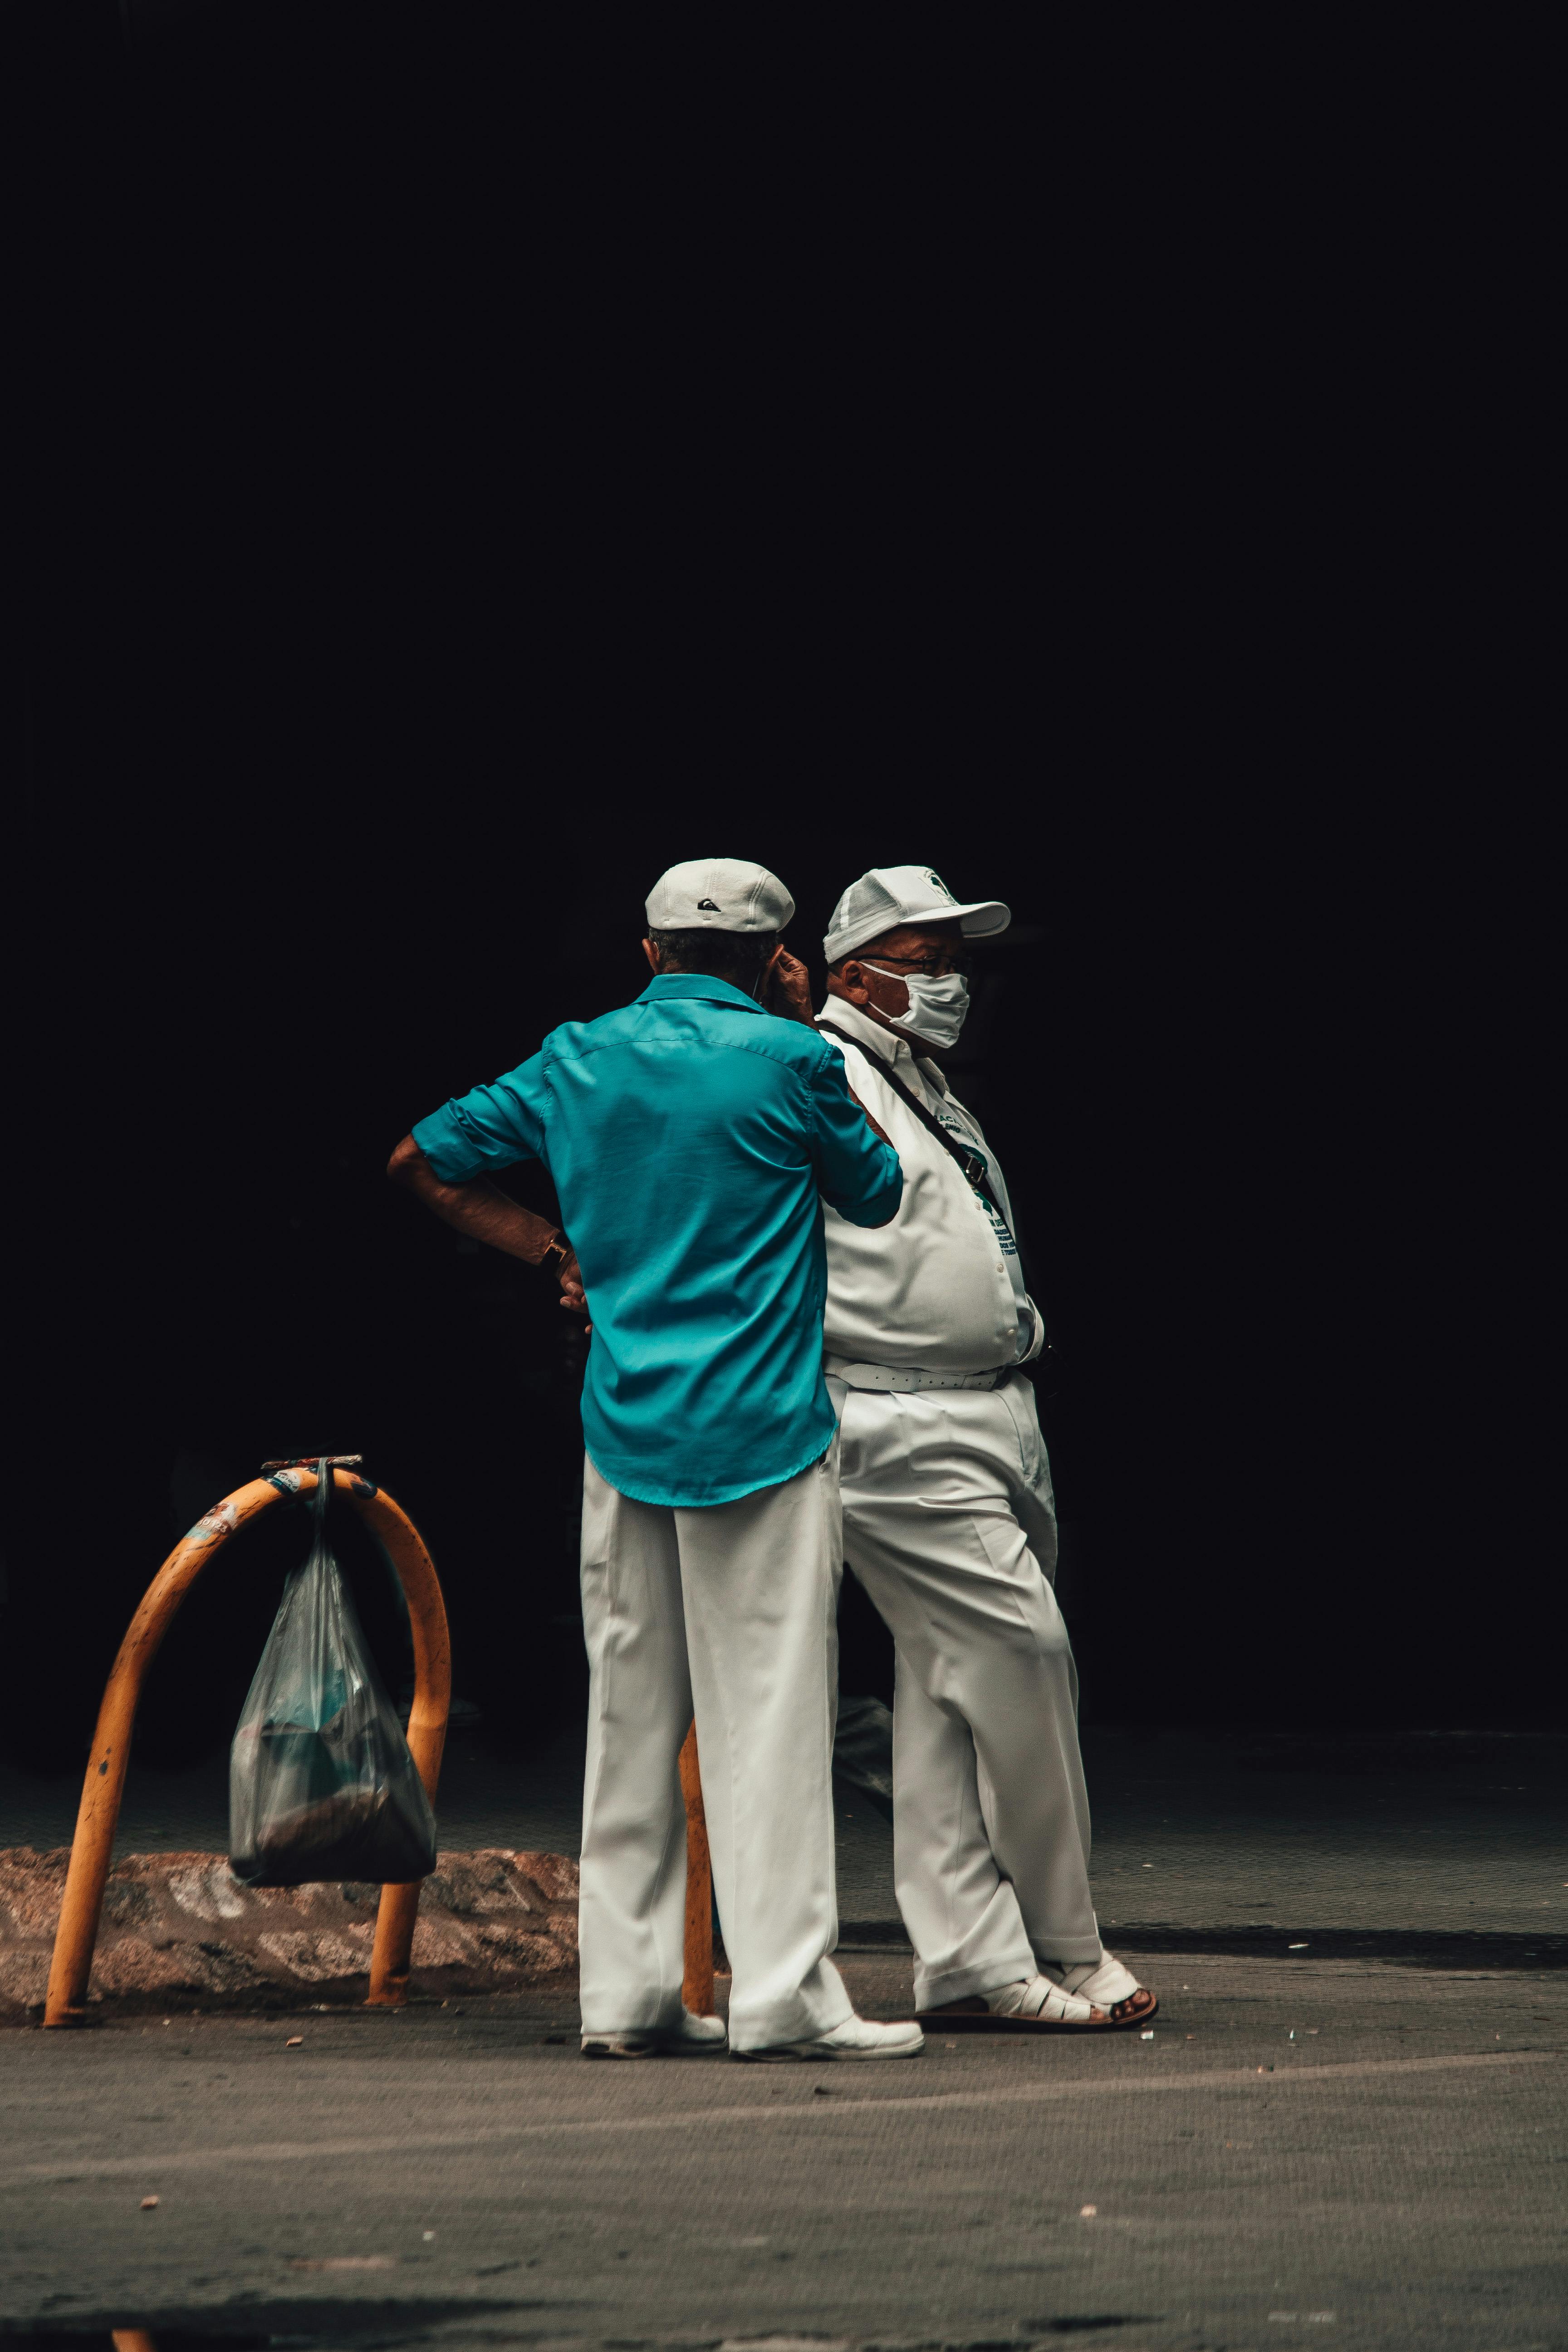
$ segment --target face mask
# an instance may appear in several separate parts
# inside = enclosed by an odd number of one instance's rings
[[[971,1002],[968,980],[959,973],[938,978],[901,971],[884,975],[905,979],[910,1002],[906,1014],[898,1018],[884,1014],[894,1028],[942,1050],[957,1043]],[[881,971],[882,968],[873,964],[869,968]]]

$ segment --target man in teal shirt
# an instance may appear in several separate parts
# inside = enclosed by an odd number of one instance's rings
[[[912,2055],[919,2030],[858,2021],[828,1956],[836,1940],[830,1775],[832,1696],[829,1651],[841,1555],[835,1413],[823,1379],[824,1198],[850,1223],[879,1226],[897,1213],[903,1181],[898,1159],[847,1090],[841,1056],[812,1028],[804,975],[779,943],[794,901],[766,869],[728,859],[672,867],[648,898],[650,985],[635,1003],[595,1022],[560,1027],[521,1067],[422,1119],[395,1154],[391,1171],[459,1229],[536,1264],[555,1259],[565,1298],[593,1318],[584,1396],[584,1608],[592,1677],[580,1917],[584,2048],[595,2056],[723,2046],[722,2030],[681,2010],[685,1857],[676,1758],[694,1711],[721,1920],[733,1969],[729,2045],[738,2055]],[[571,1241],[485,1181],[485,1172],[533,1158],[549,1168]],[[769,989],[792,1017],[775,1018],[758,1001]]]

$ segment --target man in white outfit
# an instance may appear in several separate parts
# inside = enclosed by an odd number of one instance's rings
[[[959,904],[930,867],[874,868],[843,894],[826,938],[829,995],[817,1024],[843,1051],[849,1087],[900,1153],[905,1181],[897,1218],[872,1232],[827,1212],[828,1296],[825,1364],[839,1418],[845,1554],[895,1638],[894,1819],[897,1896],[916,1952],[916,2011],[944,2028],[1028,2032],[1131,2027],[1154,2014],[1156,1997],[1102,1947],[1088,1884],[1089,1818],[1077,1731],[1077,1679],[1067,1632],[1052,1590],[1057,1545],[1051,1482],[1030,1383],[1016,1368],[1040,1353],[1044,1322],[1025,1287],[1006,1186],[982,1132],[928,1055],[956,1043],[968,1001],[964,940],[1001,932],[1011,919],[1001,901]]]
[[[635,1003],[590,1023],[563,1024],[527,1062],[421,1120],[394,1155],[391,1172],[459,1230],[559,1274],[563,1303],[593,1317],[584,1400],[583,1601],[591,1679],[580,1902],[581,1996],[584,2054],[619,2058],[723,2050],[724,2023],[687,2014],[681,2001],[687,1843],[677,1757],[695,1717],[719,1916],[732,1969],[728,2042],[734,2056],[821,2059],[910,2057],[923,2046],[919,2026],[859,2020],[830,1957],[837,1939],[831,1785],[831,1654],[841,1558],[836,1421],[822,1370],[823,1199],[847,1226],[887,1222],[902,1189],[898,1159],[847,1091],[840,1055],[813,1030],[804,970],[781,949],[794,902],[773,875],[748,862],[711,858],[672,867],[649,895],[645,952],[655,977]],[[534,1158],[549,1169],[571,1239],[498,1191],[484,1172]]]

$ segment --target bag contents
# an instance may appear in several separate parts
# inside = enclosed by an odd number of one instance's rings
[[[314,1534],[309,1558],[290,1574],[233,1742],[230,1772],[230,1864],[237,1878],[249,1885],[279,1886],[337,1879],[403,1884],[428,1875],[436,1866],[437,1835],[434,1814],[395,1714],[371,1656],[339,1565],[325,1540],[325,1523],[332,1472],[322,1461],[313,1508]]]

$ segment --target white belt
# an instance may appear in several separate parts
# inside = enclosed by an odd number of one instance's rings
[[[993,1391],[1010,1376],[1012,1365],[970,1375],[934,1372],[854,1361],[826,1353],[824,1360],[824,1373],[841,1380],[851,1389],[904,1392],[932,1389],[978,1391]]]

